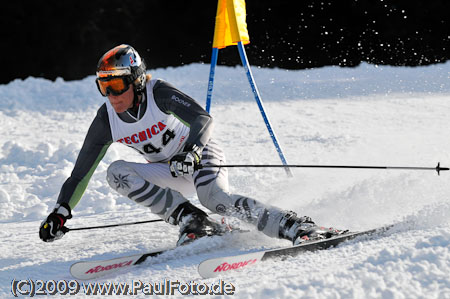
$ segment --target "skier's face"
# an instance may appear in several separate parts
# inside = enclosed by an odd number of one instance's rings
[[[130,86],[127,91],[122,94],[117,96],[111,94],[107,96],[116,113],[121,113],[132,107],[133,104],[134,94],[133,88]]]

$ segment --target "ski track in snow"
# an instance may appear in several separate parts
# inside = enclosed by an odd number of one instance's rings
[[[133,269],[98,279],[92,282],[162,282],[166,279],[188,282],[213,283],[221,279],[236,286],[235,298],[450,298],[450,230],[449,173],[443,171],[439,177],[432,171],[293,169],[294,177],[288,179],[282,169],[230,169],[231,191],[311,217],[321,225],[360,230],[395,223],[395,228],[385,235],[362,241],[355,240],[329,250],[269,261],[254,267],[212,279],[201,279],[195,268],[203,259],[289,245],[288,241],[271,239],[258,233],[206,239],[152,259]],[[450,165],[448,129],[450,125],[450,62],[426,67],[400,68],[363,64],[356,68],[327,67],[300,71],[254,68],[253,72],[269,117],[289,163],[300,164],[407,166],[435,167],[439,160],[444,168]],[[69,267],[73,262],[117,257],[173,246],[177,239],[177,228],[161,222],[107,229],[71,232],[54,243],[43,243],[38,236],[39,224],[53,208],[62,184],[70,174],[88,127],[103,99],[96,89],[93,75],[82,80],[69,82],[59,79],[54,82],[38,78],[14,81],[0,87],[0,224],[0,298],[11,298],[11,281],[15,279],[70,280]],[[280,164],[279,159],[259,112],[242,67],[218,67],[216,73],[211,113],[216,119],[215,139],[222,145],[230,164]],[[107,165],[118,159],[143,161],[136,153],[126,147],[114,144],[98,167],[68,226],[73,227],[90,226],[155,219],[147,210],[111,191],[105,180]],[[165,79],[204,104],[209,65],[192,64],[182,67],[151,70],[154,77]],[[191,197],[192,202],[199,205],[197,198]],[[80,293],[77,297],[89,297]]]

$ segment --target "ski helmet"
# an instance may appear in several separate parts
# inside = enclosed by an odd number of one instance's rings
[[[134,48],[125,44],[117,46],[105,53],[98,62],[96,74],[97,75],[96,82],[98,89],[103,96],[107,96],[110,94],[119,95],[128,90],[130,84],[133,84],[135,95],[136,96],[144,91],[146,80],[146,67],[144,62]]]

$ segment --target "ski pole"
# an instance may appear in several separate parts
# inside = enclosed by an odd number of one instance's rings
[[[65,233],[71,231],[88,230],[93,229],[106,228],[115,227],[133,225],[138,224],[149,223],[158,222],[162,222],[165,220],[161,219],[155,219],[151,220],[141,221],[136,222],[124,223],[115,224],[107,225],[96,226],[86,227],[73,228],[63,227],[64,234]]]
[[[71,231],[86,230],[104,228],[114,227],[132,225],[139,224],[157,222],[161,222],[165,220],[161,219],[153,219],[155,220],[150,220],[142,221],[127,223],[116,224],[97,226],[85,227],[75,228],[71,228],[65,227],[65,232]]]
[[[408,167],[386,166],[375,166],[333,165],[304,165],[298,164],[282,165],[260,164],[262,165],[248,164],[232,164],[226,165],[204,164],[197,165],[196,169],[213,168],[281,168],[285,167],[292,168],[330,168],[353,169],[384,169],[389,170],[393,169],[398,170],[435,170],[439,176],[441,171],[446,171],[450,170],[450,168],[446,167],[441,167],[439,161],[436,167],[414,167],[406,166]],[[104,228],[124,226],[131,225],[147,223],[160,222],[165,221],[162,219],[153,219],[155,220],[150,220],[127,223],[116,224],[97,226],[74,228],[63,227],[65,233],[71,231],[86,230]]]
[[[339,165],[297,165],[299,164],[291,165],[276,165],[264,164],[260,165],[244,164],[221,165],[207,164],[202,164],[198,165],[197,169],[210,168],[271,168],[282,168],[286,167],[291,168],[333,168],[356,169],[384,169],[407,170],[435,170],[439,176],[441,171],[448,171],[449,168],[440,166],[439,162],[436,167],[408,167],[386,166],[361,166]]]

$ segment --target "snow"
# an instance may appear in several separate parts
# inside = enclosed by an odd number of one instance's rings
[[[289,179],[282,169],[242,169],[230,169],[230,184],[233,192],[250,196],[261,201],[310,216],[319,224],[354,230],[368,229],[388,224],[396,224],[391,232],[370,240],[352,241],[331,250],[303,254],[295,258],[277,259],[245,270],[223,275],[219,278],[235,286],[237,298],[450,298],[450,230],[449,173],[443,171],[439,177],[434,171],[314,169],[293,169],[294,177]],[[291,71],[276,69],[253,68],[253,72],[270,120],[289,163],[304,164],[405,166],[435,167],[439,161],[445,167],[450,166],[448,129],[450,125],[450,63],[413,68],[380,66],[363,64],[355,68],[324,67],[318,69]],[[43,243],[38,236],[39,224],[53,208],[61,186],[70,173],[90,123],[104,99],[98,93],[92,75],[82,80],[67,82],[59,78],[54,82],[40,78],[30,78],[0,85],[0,262],[0,298],[12,297],[11,284],[12,279],[71,280],[68,267],[76,261],[118,257],[175,245],[178,229],[162,222],[105,229],[71,232],[54,243]],[[259,112],[242,67],[218,66],[216,70],[212,109],[216,121],[215,138],[223,145],[229,164],[280,164],[279,159]],[[206,239],[151,260],[132,270],[105,277],[95,282],[161,282],[166,279],[211,284],[220,279],[201,279],[195,267],[204,259],[290,245],[288,241],[271,239],[256,232],[252,234]],[[111,190],[106,183],[105,176],[108,165],[118,159],[144,161],[126,146],[113,144],[98,167],[68,226],[73,227],[90,226],[155,219],[148,211]],[[210,65],[193,64],[181,67],[150,70],[154,77],[165,79],[204,104]],[[193,196],[192,201],[199,206],[197,198]],[[88,297],[79,292],[78,297]]]

